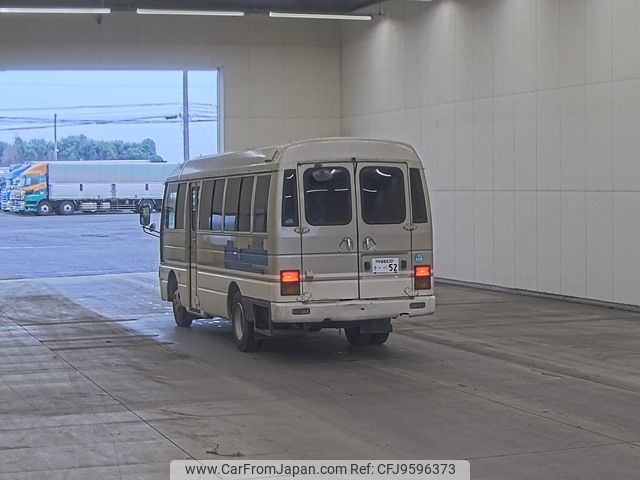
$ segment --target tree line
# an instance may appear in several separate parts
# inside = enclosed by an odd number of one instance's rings
[[[155,142],[150,139],[145,139],[140,142],[127,142],[120,140],[97,140],[89,138],[84,135],[76,135],[63,138],[58,142],[58,160],[133,160],[146,159],[156,161],[163,161],[162,157],[157,155]],[[0,142],[0,166],[7,166],[15,164],[54,160],[54,142],[41,139],[23,140],[17,136],[13,143]]]

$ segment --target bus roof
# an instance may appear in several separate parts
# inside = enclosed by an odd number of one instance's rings
[[[169,177],[167,181],[189,180],[208,177],[215,173],[232,175],[251,172],[268,171],[311,161],[333,161],[351,159],[390,159],[421,163],[413,147],[407,144],[394,141],[358,138],[337,137],[305,140],[281,145],[237,152],[233,152],[193,159],[184,163],[176,175]]]

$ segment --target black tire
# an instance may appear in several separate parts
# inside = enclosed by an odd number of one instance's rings
[[[389,338],[389,334],[388,332],[386,333],[375,333],[371,335],[370,344],[371,345],[381,345],[385,343],[388,339]]]
[[[345,329],[345,333],[348,341],[351,345],[356,345],[360,346],[369,345],[373,334],[364,334],[360,332],[360,327],[350,327]]]
[[[181,302],[179,290],[176,284],[173,289],[171,296],[172,300],[173,312],[175,321],[178,326],[186,328],[190,327],[195,317],[187,311]]]
[[[58,213],[61,215],[70,215],[74,213],[76,209],[75,205],[73,202],[69,201],[63,201],[59,203],[58,208]]]
[[[52,203],[47,200],[43,200],[38,204],[37,209],[37,215],[42,216],[47,216],[52,214],[54,210],[53,207]]]
[[[240,292],[235,292],[232,302],[232,327],[234,339],[239,350],[243,352],[254,352],[259,348],[262,342],[255,339],[254,326],[252,323],[247,320],[242,302],[242,297]]]

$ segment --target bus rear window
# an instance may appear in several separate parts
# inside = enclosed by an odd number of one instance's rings
[[[344,225],[349,224],[352,218],[351,184],[349,171],[342,167],[314,167],[306,170],[303,175],[304,185],[305,213],[307,221],[310,225],[319,226]]]
[[[282,206],[282,215],[281,222],[282,226],[287,226],[291,227],[299,225],[298,214],[298,202],[297,179],[296,170],[292,169],[288,169],[284,171]]]
[[[360,185],[360,194],[362,206],[362,218],[368,224],[400,224],[406,219],[406,204],[405,199],[404,176],[402,170],[396,167],[388,167],[377,166],[362,168],[359,175]]]
[[[412,212],[412,223],[425,223],[428,221],[425,197],[422,181],[419,168],[410,168],[410,175],[411,198]]]

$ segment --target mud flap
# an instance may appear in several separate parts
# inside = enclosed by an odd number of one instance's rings
[[[391,319],[376,319],[364,322],[360,326],[360,333],[363,334],[388,333],[390,333],[393,331],[391,323]]]

